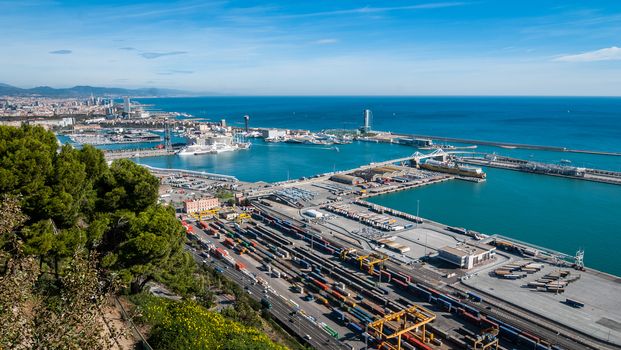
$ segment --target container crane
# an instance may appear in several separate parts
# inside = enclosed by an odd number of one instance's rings
[[[425,325],[434,320],[436,316],[433,312],[421,306],[413,305],[403,310],[386,315],[380,319],[368,324],[368,332],[379,340],[380,343],[378,348],[387,348],[393,350],[401,350],[401,344],[403,334],[407,338],[413,337],[417,343],[420,340],[423,344],[433,340],[433,334],[429,337],[426,336]],[[421,335],[417,334],[419,330]],[[393,344],[396,339],[396,345]]]

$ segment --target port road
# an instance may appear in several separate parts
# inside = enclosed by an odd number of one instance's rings
[[[293,333],[298,335],[301,340],[308,343],[317,349],[342,349],[361,348],[362,342],[358,339],[352,338],[343,343],[328,334],[320,327],[319,322],[325,322],[342,335],[349,331],[345,328],[339,327],[326,318],[319,305],[314,302],[307,302],[300,300],[300,294],[291,293],[288,283],[281,279],[273,279],[257,268],[258,263],[249,258],[240,256],[234,256],[235,260],[246,264],[248,271],[267,281],[267,286],[258,283],[254,284],[247,274],[237,270],[218,259],[206,259],[200,256],[198,251],[188,248],[198,263],[206,263],[214,267],[219,267],[225,276],[234,281],[245,289],[253,299],[260,301],[262,297],[267,297],[271,304],[270,314]],[[192,226],[195,232],[204,239],[212,241],[218,247],[229,249],[218,241],[206,235],[197,226]],[[293,305],[290,300],[295,301],[300,307]],[[309,335],[310,339],[305,336]]]

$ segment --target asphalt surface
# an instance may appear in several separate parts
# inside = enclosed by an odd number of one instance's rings
[[[303,301],[293,299],[295,295],[287,295],[269,285],[266,288],[258,283],[253,285],[252,280],[247,274],[237,270],[226,263],[222,260],[212,258],[206,259],[198,254],[203,250],[198,250],[189,249],[197,262],[202,264],[204,260],[212,267],[218,267],[222,269],[224,275],[246,289],[250,297],[259,302],[264,296],[271,302],[270,314],[295,333],[305,342],[317,349],[351,349],[353,345],[345,344],[331,336],[322,329],[319,323],[327,321],[319,318],[318,315],[312,316],[306,313]],[[205,234],[195,226],[192,225],[195,231],[205,239],[213,242],[218,247],[225,247],[220,242]],[[299,310],[290,300],[290,299],[299,305]],[[233,256],[238,261],[240,256]],[[355,347],[353,348],[359,349],[362,347]]]

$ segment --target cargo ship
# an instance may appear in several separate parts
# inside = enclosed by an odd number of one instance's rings
[[[482,170],[481,168],[463,165],[450,161],[440,161],[432,159],[428,159],[423,163],[418,166],[423,169],[446,173],[462,176],[469,177],[481,178],[482,179],[486,178],[486,174]]]

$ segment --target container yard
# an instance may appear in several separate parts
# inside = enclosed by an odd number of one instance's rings
[[[382,168],[373,174],[390,174],[389,181],[382,177],[356,185],[332,181],[326,176],[263,186],[233,182],[238,187],[223,187],[240,194],[238,201],[249,200],[239,207],[218,209],[217,215],[183,218],[188,236],[194,243],[197,260],[210,265],[247,288],[258,301],[265,299],[271,305],[268,309],[283,327],[317,349],[397,348],[399,341],[402,349],[438,349],[496,347],[504,349],[612,349],[621,343],[621,316],[618,311],[619,284],[613,277],[569,264],[569,257],[501,237],[487,235],[464,228],[449,226],[366,202],[364,198],[373,189],[391,188],[407,177],[400,166]],[[209,179],[199,181],[190,177],[164,178],[177,197],[192,196],[187,186],[199,186],[203,193],[214,193],[228,182]],[[405,315],[419,320],[397,328],[394,320]],[[421,184],[437,178],[425,175],[418,180]],[[555,262],[554,256],[563,258],[564,263]],[[219,215],[229,211],[235,216]]]

